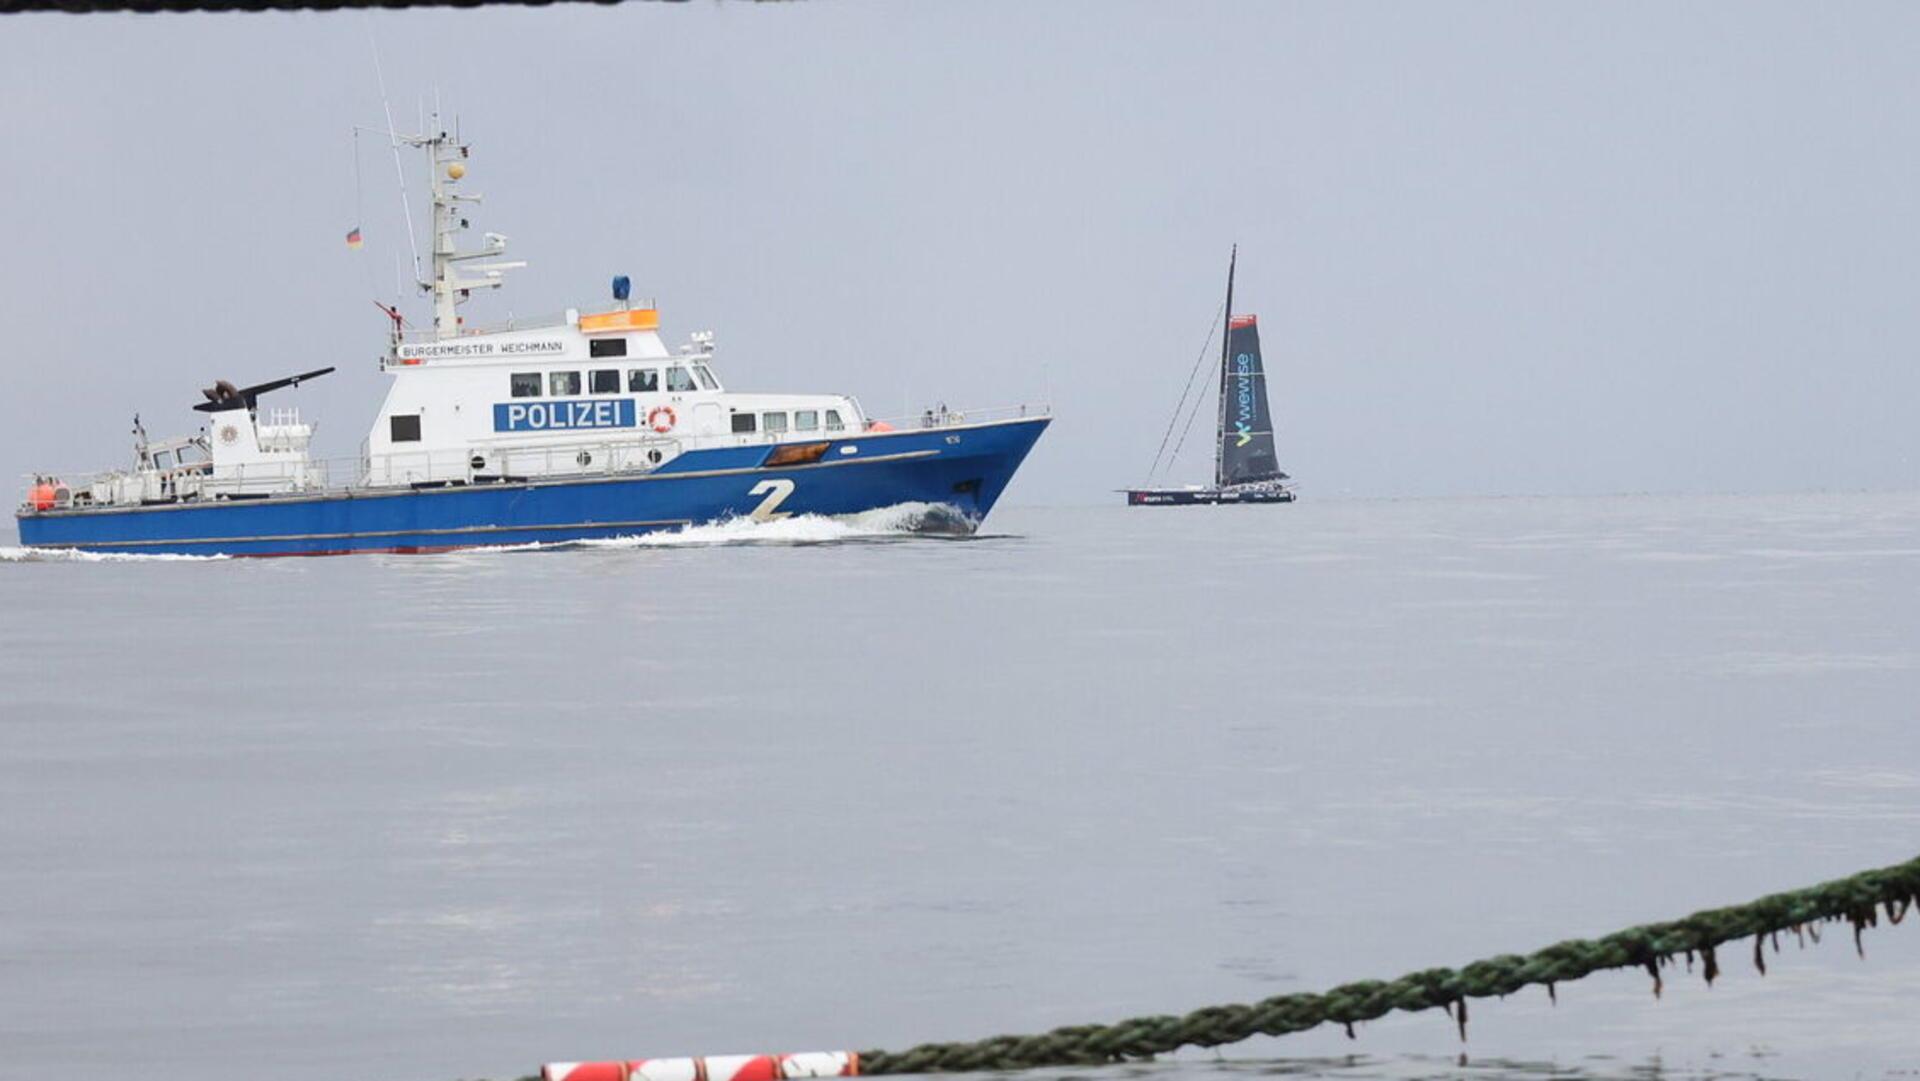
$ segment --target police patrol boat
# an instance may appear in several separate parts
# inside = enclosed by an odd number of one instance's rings
[[[1051,418],[1043,407],[930,413],[896,424],[870,418],[853,396],[740,393],[726,389],[715,367],[712,334],[700,333],[674,351],[662,341],[658,308],[633,304],[627,279],[615,278],[613,308],[468,329],[456,309],[473,291],[502,285],[506,237],[489,233],[480,250],[459,251],[456,235],[469,225],[459,204],[478,200],[459,191],[469,147],[443,132],[404,140],[427,156],[432,184],[432,329],[411,332],[395,307],[381,368],[393,381],[357,459],[332,463],[310,457],[313,428],[294,409],[262,407],[260,398],[332,372],[331,366],[244,387],[222,381],[203,392],[204,429],[181,439],[150,440],[136,418],[133,466],[92,476],[36,474],[16,515],[20,542],[31,547],[126,553],[277,555],[433,550],[619,537],[734,517],[770,520],[797,514],[841,515],[901,504],[929,504],[947,526],[970,531],[986,516]]]
[[[1273,504],[1293,502],[1296,496],[1288,475],[1278,467],[1272,419],[1255,315],[1233,315],[1233,287],[1237,245],[1230,258],[1224,314],[1215,451],[1215,478],[1212,486],[1123,488],[1130,506],[1173,506],[1223,504]],[[1187,403],[1188,394],[1184,392],[1166,432],[1169,437]],[[1168,441],[1164,438],[1149,477],[1159,468]],[[1193,375],[1205,356],[1204,345]],[[1195,399],[1195,412],[1203,399]],[[1194,381],[1190,375],[1188,393]]]

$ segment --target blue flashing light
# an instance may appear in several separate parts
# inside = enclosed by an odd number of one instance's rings
[[[630,298],[631,290],[630,278],[625,275],[619,275],[612,278],[612,292],[614,300],[624,302]]]

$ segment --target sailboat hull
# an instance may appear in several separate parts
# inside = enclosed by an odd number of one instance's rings
[[[1184,488],[1126,489],[1127,503],[1133,506],[1180,506],[1203,505],[1270,504],[1291,503],[1297,498],[1292,490],[1278,487],[1240,488],[1229,487],[1225,488]]]

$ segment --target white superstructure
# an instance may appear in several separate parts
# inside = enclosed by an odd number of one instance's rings
[[[737,394],[726,390],[713,368],[710,338],[670,352],[661,341],[655,309],[635,308],[585,314],[573,310],[548,325],[459,334],[414,342],[399,340],[382,366],[394,380],[366,442],[367,484],[408,484],[657,467],[688,448],[822,438],[862,429],[867,422],[854,398],[834,395]]]
[[[488,232],[481,250],[460,251],[457,236],[470,226],[460,207],[479,198],[460,191],[468,150],[444,132],[408,140],[426,151],[432,164],[433,230],[433,328],[426,334],[408,334],[398,325],[382,368],[394,379],[364,448],[365,484],[380,486],[526,478],[572,473],[654,468],[693,447],[805,440],[862,429],[867,422],[854,398],[834,395],[750,395],[727,392],[713,368],[713,335],[697,334],[674,351],[661,340],[657,309],[628,304],[625,279],[615,279],[616,309],[598,312],[572,310],[552,319],[477,329],[464,327],[457,308],[476,289],[500,287],[505,272],[525,264],[501,261],[508,238]]]

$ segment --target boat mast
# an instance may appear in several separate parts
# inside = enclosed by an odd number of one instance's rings
[[[1235,270],[1237,263],[1237,243],[1231,251],[1223,325],[1219,399],[1214,447],[1215,451],[1215,488],[1225,487],[1224,461],[1224,435],[1226,428],[1228,385],[1229,341],[1233,317],[1232,300]]]
[[[451,338],[459,334],[458,304],[468,298],[475,289],[500,288],[505,270],[526,266],[524,261],[473,264],[477,277],[463,277],[458,263],[497,256],[505,252],[508,238],[502,234],[486,232],[484,248],[474,251],[458,251],[457,234],[471,224],[460,210],[460,203],[479,203],[482,196],[458,193],[454,188],[465,175],[469,148],[442,129],[433,134],[404,138],[405,142],[425,151],[429,161],[433,241],[432,246],[433,278],[421,286],[433,294],[433,332],[437,339]],[[433,126],[440,129],[440,119],[436,112]]]

